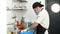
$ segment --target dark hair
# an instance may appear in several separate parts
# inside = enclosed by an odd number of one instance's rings
[[[37,6],[41,7],[45,6],[43,5],[39,2],[35,2],[34,4],[33,2],[33,6],[32,4],[33,9],[37,7]]]

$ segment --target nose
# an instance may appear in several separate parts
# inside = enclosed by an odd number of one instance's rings
[[[41,9],[37,8],[36,7],[36,11],[39,11]]]

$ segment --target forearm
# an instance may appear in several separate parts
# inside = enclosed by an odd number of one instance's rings
[[[21,31],[29,31],[33,29],[38,26],[38,23],[35,22],[32,26],[24,30]]]
[[[35,22],[30,28],[30,30],[33,29],[38,26],[38,23]]]

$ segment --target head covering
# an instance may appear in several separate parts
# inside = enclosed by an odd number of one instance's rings
[[[35,2],[35,4],[34,2],[32,6],[33,8],[33,9],[37,7],[37,6],[42,7],[45,5],[41,4],[41,2]]]

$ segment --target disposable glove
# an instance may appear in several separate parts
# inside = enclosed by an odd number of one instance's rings
[[[29,28],[27,28],[21,31],[22,32],[28,32],[29,30]]]

